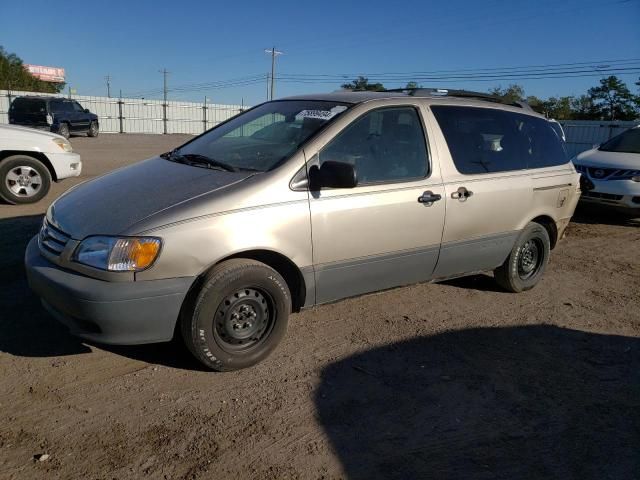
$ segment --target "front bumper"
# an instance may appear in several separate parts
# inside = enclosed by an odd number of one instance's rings
[[[36,236],[28,244],[25,256],[25,264],[29,286],[40,297],[45,308],[58,320],[70,328],[71,333],[86,339],[100,343],[125,345],[161,342],[171,340],[182,304],[190,287],[195,279],[191,277],[144,281],[124,282],[108,282],[91,278],[58,267],[40,255]]]
[[[51,163],[56,173],[57,180],[61,180],[67,178],[80,176],[82,169],[82,162],[79,154],[72,152],[65,152],[55,153],[47,152],[45,154]]]
[[[590,191],[582,193],[580,201],[585,204],[595,204],[609,207],[613,207],[619,210],[634,211],[640,212],[640,182],[635,182],[631,180],[602,180],[600,181],[590,178],[594,185],[594,189]]]

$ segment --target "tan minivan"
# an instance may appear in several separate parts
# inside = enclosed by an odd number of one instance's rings
[[[552,249],[564,232],[580,195],[579,175],[567,158],[563,143],[547,120],[523,104],[504,105],[478,94],[437,90],[411,90],[400,92],[344,92],[293,97],[261,104],[215,127],[171,152],[115,171],[69,190],[50,205],[40,233],[29,243],[25,258],[30,286],[40,296],[46,309],[83,339],[110,344],[135,344],[169,341],[178,329],[188,347],[203,364],[217,371],[248,367],[264,359],[284,337],[290,312],[347,297],[415,283],[493,270],[498,283],[509,292],[528,290],[540,280]]]

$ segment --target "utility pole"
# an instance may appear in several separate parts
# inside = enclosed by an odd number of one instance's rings
[[[170,72],[165,68],[159,72],[163,74],[163,133],[167,135],[167,95],[168,91],[167,86],[167,77]]]
[[[104,77],[106,81],[107,91],[107,97],[110,98],[111,98],[110,89],[110,83],[111,79],[110,75],[107,75]]]
[[[266,99],[269,100],[270,81],[270,75],[268,72],[266,75]]]
[[[271,56],[271,79],[270,96],[270,100],[273,100],[274,96],[275,86],[275,60],[276,56],[284,54],[284,52],[276,51],[275,46],[270,49],[265,49],[265,53],[270,54]]]

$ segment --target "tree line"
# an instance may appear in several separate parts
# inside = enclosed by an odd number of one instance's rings
[[[533,96],[527,96],[523,87],[517,84],[513,84],[504,88],[500,86],[489,89],[488,93],[498,97],[507,103],[511,103],[525,101],[535,110],[550,118],[561,120],[618,120],[622,121],[640,119],[640,95],[635,95],[624,82],[615,76],[611,76],[600,79],[599,84],[591,88],[584,94],[577,96],[569,96],[551,97],[544,99]],[[361,76],[349,83],[343,84],[341,88],[356,91],[386,91],[383,83],[370,83],[368,78]],[[409,82],[405,88],[419,88],[418,82]],[[634,84],[640,87],[640,79]]]
[[[22,59],[15,54],[8,52],[0,45],[0,89],[5,90],[13,90],[48,93],[59,93],[65,88],[65,83],[56,83],[43,81],[38,79],[25,69]]]

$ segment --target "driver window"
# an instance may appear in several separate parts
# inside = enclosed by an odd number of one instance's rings
[[[399,182],[427,177],[428,168],[428,157],[422,125],[417,111],[411,107],[393,107],[371,111],[355,121],[333,139],[319,154],[320,163],[330,160],[353,164],[356,170],[359,184]]]

